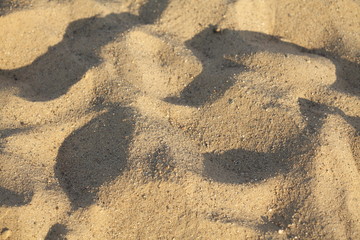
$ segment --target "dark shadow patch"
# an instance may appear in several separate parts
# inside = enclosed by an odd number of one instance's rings
[[[0,206],[20,206],[28,204],[31,200],[32,198],[32,194],[27,194],[17,193],[2,187],[0,187]]]
[[[334,113],[333,109],[326,106],[306,99],[300,98],[298,101],[300,111],[306,120],[307,124],[303,131],[297,136],[290,140],[282,147],[280,151],[267,153],[261,152],[248,151],[243,149],[234,149],[219,153],[204,153],[204,175],[209,178],[215,181],[220,182],[236,184],[254,183],[265,180],[280,174],[288,173],[292,168],[294,158],[312,151],[315,138],[319,132],[327,115]]]
[[[148,0],[140,9],[139,14],[142,20],[145,24],[152,24],[156,22],[156,21],[161,15],[168,5],[168,0]]]
[[[267,52],[300,55],[318,55],[330,59],[336,67],[337,80],[332,87],[339,91],[350,93],[356,95],[360,95],[360,68],[359,64],[345,60],[333,53],[320,49],[308,49],[292,43],[282,41],[280,37],[249,31],[237,31],[226,29],[220,29],[215,26],[210,26],[185,43],[186,45],[201,62],[204,70],[190,83],[181,91],[179,97],[168,97],[163,100],[175,104],[199,107],[207,103],[211,103],[222,97],[227,90],[234,85],[236,81],[233,76],[248,70],[241,64],[241,57],[259,52]]]
[[[284,154],[274,153],[263,153],[248,151],[241,149],[233,149],[220,154],[212,153],[208,153],[204,154],[205,159],[204,164],[204,174],[217,182],[225,182],[239,184],[262,181],[278,174],[288,171],[289,165]],[[223,171],[217,171],[220,167]]]
[[[57,223],[50,228],[46,236],[45,235],[45,240],[67,240],[66,235],[68,232],[68,231],[65,225]]]
[[[55,174],[59,181],[61,186],[67,194],[71,202],[74,210],[80,207],[86,207],[94,203],[98,189],[105,183],[113,180],[122,173],[127,165],[128,149],[131,140],[134,124],[133,117],[131,109],[119,106],[113,106],[109,111],[97,117],[79,129],[75,131],[65,139],[60,148],[56,159]]]
[[[207,103],[211,103],[222,97],[227,90],[235,84],[236,80],[234,77],[240,73],[248,70],[242,63],[241,57],[262,51],[281,52],[293,53],[300,52],[301,47],[281,41],[278,37],[250,31],[235,31],[227,29],[220,29],[216,26],[211,25],[188,41],[186,42],[186,46],[191,49],[194,55],[202,62],[203,70],[197,77],[182,90],[179,97],[169,97],[164,100],[174,104],[185,105],[199,107]]]
[[[10,0],[0,0],[0,17],[15,12],[15,11],[19,11],[30,7],[32,3],[32,1],[28,1]]]
[[[14,85],[20,88],[19,96],[31,101],[46,101],[55,99],[66,93],[70,87],[80,80],[85,73],[91,68],[100,64],[101,60],[97,53],[101,47],[114,40],[117,35],[131,27],[136,21],[135,17],[128,14],[110,14],[104,17],[91,17],[75,21],[69,24],[61,42],[49,48],[47,52],[35,60],[29,65],[13,70],[2,70],[0,73],[4,74],[13,79]]]
[[[145,5],[140,12],[140,16],[136,16],[129,13],[114,14],[110,14],[104,17],[95,16],[78,20],[70,23],[68,26],[61,42],[49,48],[47,52],[36,59],[29,65],[13,70],[0,70],[0,74],[4,75],[13,80],[13,85],[20,89],[19,96],[31,101],[47,101],[55,99],[67,93],[70,87],[77,83],[88,70],[101,64],[102,60],[99,55],[100,48],[115,40],[117,36],[134,26],[142,24],[141,19],[147,20],[147,23],[153,23],[161,14],[167,5],[167,1],[163,0],[150,0]],[[150,9],[154,7],[157,9]]]
[[[14,135],[22,132],[28,130],[28,127],[27,129],[17,128],[7,128],[9,129],[4,129],[0,130],[0,138],[6,138],[12,135]],[[23,122],[22,124],[24,124]]]

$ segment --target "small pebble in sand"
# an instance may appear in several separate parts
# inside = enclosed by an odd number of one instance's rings
[[[217,27],[218,26],[214,26],[213,31],[215,33],[221,33],[222,32],[221,28]]]

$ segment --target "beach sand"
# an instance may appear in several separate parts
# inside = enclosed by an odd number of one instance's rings
[[[360,0],[312,1],[280,0],[4,0],[0,2],[0,239],[296,239],[360,239]]]

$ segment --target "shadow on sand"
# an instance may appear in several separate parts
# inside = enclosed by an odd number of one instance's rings
[[[32,198],[32,194],[28,195],[17,193],[5,188],[1,187],[0,188],[0,207],[5,206],[20,206],[28,204],[30,202]]]
[[[168,0],[150,0],[140,8],[140,15],[138,16],[129,13],[111,14],[104,17],[95,16],[71,22],[68,26],[61,42],[49,48],[47,52],[36,59],[29,65],[17,69],[9,70],[0,70],[0,75],[6,75],[10,80],[10,84],[19,88],[20,91],[19,96],[31,101],[47,101],[55,99],[66,93],[72,85],[78,82],[89,69],[98,66],[102,61],[99,56],[99,52],[102,47],[116,39],[120,34],[137,25],[154,23],[168,4]],[[154,11],[153,7],[157,7]]]
[[[248,70],[241,63],[241,56],[254,54],[258,52],[266,52],[328,58],[336,66],[336,82],[331,86],[334,90],[357,96],[360,96],[360,68],[358,63],[351,62],[323,49],[307,49],[298,45],[282,41],[277,37],[256,32],[244,31],[236,31],[225,29],[218,32],[214,26],[210,26],[185,43],[191,49],[197,58],[202,62],[203,70],[198,76],[181,91],[179,96],[165,98],[166,102],[193,107],[200,107],[206,104],[210,104],[223,96],[226,91],[234,85],[236,81],[233,76]],[[337,114],[343,117],[359,133],[359,118],[347,116],[344,112],[339,109],[314,102],[300,97],[298,101],[299,109],[307,124],[304,130],[297,136],[287,142],[279,151],[266,153],[254,152],[241,149],[235,149],[219,153],[204,153],[204,176],[214,181],[223,183],[238,184],[256,183],[281,174],[285,175],[294,169],[294,160],[301,159],[304,154],[312,156],[317,145],[318,135],[325,119],[328,114]],[[250,223],[242,219],[227,219],[219,221],[236,223],[240,225],[248,225],[263,232],[274,231],[287,226],[291,221],[291,217],[301,205],[301,199],[291,202],[269,219],[264,217],[263,223]],[[305,180],[306,173],[301,173]]]
[[[66,235],[68,232],[68,231],[65,225],[57,223],[52,226],[45,237],[45,240],[67,240]]]
[[[186,45],[201,62],[203,66],[203,71],[190,83],[181,91],[179,97],[169,97],[164,100],[174,104],[196,107],[200,107],[207,103],[211,103],[222,97],[225,92],[236,83],[233,76],[247,70],[241,63],[239,57],[254,54],[258,52],[267,52],[298,55],[304,55],[323,57],[330,59],[336,67],[337,80],[332,87],[337,90],[355,95],[360,95],[360,68],[359,64],[345,60],[334,54],[321,49],[308,49],[295,44],[283,41],[278,37],[257,32],[247,31],[237,31],[226,29],[217,31],[215,26],[210,26],[186,42]]]
[[[132,109],[119,106],[112,106],[108,111],[92,120],[84,126],[74,132],[64,140],[60,148],[56,159],[55,174],[59,181],[61,186],[67,194],[72,204],[74,210],[80,207],[87,207],[96,201],[96,193],[101,185],[114,179],[121,174],[127,165],[128,150],[128,146],[131,140],[133,130]]]

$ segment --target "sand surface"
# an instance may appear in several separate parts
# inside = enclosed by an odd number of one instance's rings
[[[1,0],[0,5],[0,239],[273,239],[360,239],[360,0],[309,1],[282,0]]]

